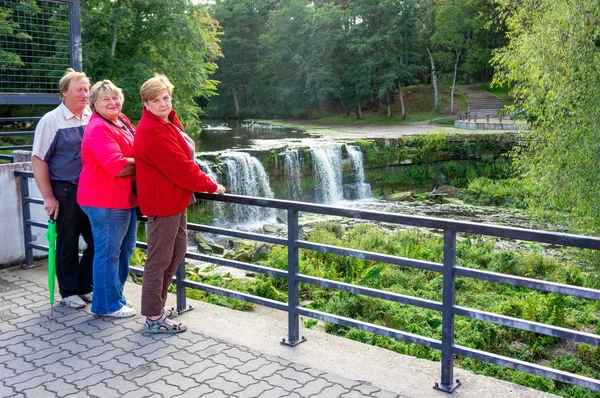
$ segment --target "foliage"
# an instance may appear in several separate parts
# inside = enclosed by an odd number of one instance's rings
[[[486,177],[481,177],[471,181],[465,191],[461,192],[461,198],[467,202],[478,205],[495,206],[500,206],[524,209],[528,207],[528,199],[529,195],[528,188],[525,182],[521,179],[516,178],[499,180],[495,181]]]
[[[524,112],[532,129],[525,137],[526,142],[515,154],[517,163],[535,198],[536,208],[545,207],[573,212],[575,220],[579,220],[581,230],[587,233],[600,231],[600,208],[597,204],[597,196],[600,186],[599,142],[600,132],[598,125],[600,118],[600,25],[597,20],[600,13],[600,3],[594,0],[526,0],[517,3],[502,1],[504,19],[508,27],[510,42],[506,47],[496,52],[493,62],[499,71],[495,78],[496,83],[512,86],[511,94],[515,99],[515,110]]]
[[[207,98],[214,94],[216,82],[208,77],[217,69],[215,62],[220,53],[217,41],[218,23],[209,17],[204,7],[189,0],[159,0],[150,2],[143,0],[84,0],[82,7],[82,34],[84,69],[93,82],[100,79],[110,79],[124,90],[125,98],[123,112],[136,121],[141,115],[141,101],[139,97],[139,89],[142,83],[156,73],[166,74],[174,85],[173,106],[179,113],[189,129],[195,130],[199,109],[196,103],[197,98]]]

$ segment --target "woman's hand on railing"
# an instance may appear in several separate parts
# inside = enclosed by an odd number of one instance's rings
[[[218,184],[217,188],[214,193],[217,194],[224,194],[226,190],[224,186],[219,184]]]

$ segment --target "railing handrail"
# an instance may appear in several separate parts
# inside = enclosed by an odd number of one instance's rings
[[[600,301],[600,290],[586,288],[456,266],[456,232],[509,238],[574,247],[600,250],[600,238],[563,233],[475,223],[423,216],[416,216],[265,198],[249,197],[229,194],[219,195],[195,193],[199,199],[288,210],[288,237],[286,238],[196,224],[187,224],[190,230],[233,236],[288,246],[288,271],[208,255],[188,252],[185,257],[282,278],[288,280],[288,304],[281,302],[192,281],[185,280],[185,262],[180,266],[174,279],[177,289],[178,309],[185,308],[185,288],[189,287],[281,310],[288,312],[288,338],[281,343],[293,346],[305,340],[299,334],[299,315],[306,316],[442,350],[441,383],[435,383],[434,388],[450,393],[461,384],[453,378],[453,359],[457,354],[600,391],[600,380],[578,375],[454,344],[454,319],[456,315],[556,337],[600,346],[600,335],[540,323],[464,307],[456,306],[455,277],[461,276],[587,298]],[[299,237],[298,212],[329,215],[444,230],[444,253],[443,264],[303,241]],[[443,273],[443,298],[441,302],[300,274],[298,267],[298,251],[301,248],[383,262]],[[439,311],[442,315],[442,341],[315,310],[299,306],[298,283],[306,283]],[[31,226],[44,228],[44,223],[29,220],[29,203],[40,203],[39,199],[29,198],[26,179],[34,176],[32,172],[17,170],[14,174],[22,178],[21,188],[25,234],[26,261],[33,261],[32,248],[44,250],[44,246],[31,243]],[[139,275],[143,274],[143,268],[131,267],[131,271]],[[138,242],[138,247],[146,248],[144,243]]]

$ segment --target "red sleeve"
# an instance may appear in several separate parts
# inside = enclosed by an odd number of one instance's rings
[[[196,164],[189,156],[188,148],[182,148],[178,140],[169,129],[169,134],[158,134],[149,144],[146,148],[145,156],[164,174],[175,184],[187,190],[195,192],[204,192],[213,193],[217,188],[217,184],[204,174]],[[157,126],[154,128],[167,128]]]
[[[86,145],[87,149],[94,157],[105,172],[112,177],[116,177],[123,169],[127,164],[127,160],[122,151],[114,132],[107,123],[96,123],[89,131],[86,131]]]

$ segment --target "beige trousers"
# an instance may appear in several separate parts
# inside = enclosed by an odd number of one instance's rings
[[[142,292],[142,315],[153,317],[161,315],[165,306],[169,287],[178,267],[184,258],[187,248],[187,216],[185,211],[182,213],[166,217],[149,217],[147,224],[147,234],[148,254],[144,268]]]

